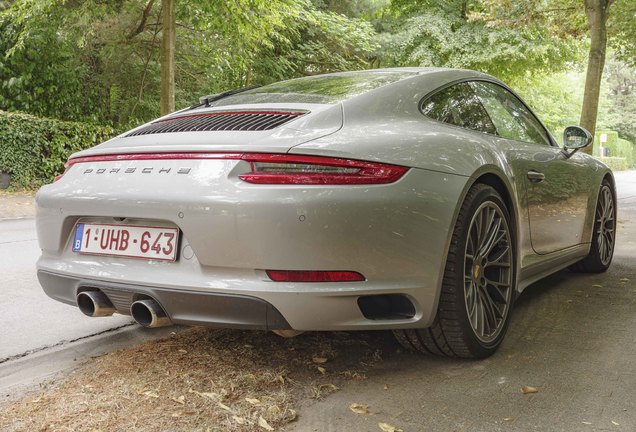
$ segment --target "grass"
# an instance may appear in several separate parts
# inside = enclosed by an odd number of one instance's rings
[[[288,340],[266,332],[193,328],[162,340],[149,342],[93,359],[62,381],[0,408],[0,431],[257,431],[278,430],[296,418],[297,405],[303,400],[323,398],[350,380],[365,379],[367,371],[380,360],[384,351],[393,349],[385,332],[309,333]]]

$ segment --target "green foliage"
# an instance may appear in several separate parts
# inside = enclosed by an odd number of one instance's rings
[[[6,172],[12,175],[11,187],[27,188],[36,187],[44,183],[52,181],[55,176],[63,172],[65,163],[71,153],[91,147],[106,140],[115,135],[115,130],[111,128],[76,122],[68,122],[45,118],[40,118],[26,114],[0,111],[0,172]]]
[[[626,166],[630,168],[636,168],[636,150],[631,142],[624,139],[619,138],[619,134],[615,131],[607,130],[598,130],[595,135],[594,144],[594,150],[593,154],[599,154],[599,148],[601,144],[608,149],[608,156],[611,158],[622,158],[625,162]],[[605,143],[601,143],[600,135],[605,135],[607,141]]]
[[[0,13],[0,97],[0,109],[29,112],[41,116],[122,126],[131,126],[158,116],[160,84],[159,46],[161,38],[160,0],[138,0],[118,1],[88,0],[80,2],[57,0],[17,0]],[[303,75],[368,67],[367,59],[375,47],[373,41],[375,35],[372,25],[364,19],[352,18],[330,10],[324,4],[321,9],[309,0],[238,0],[220,1],[195,0],[177,3],[176,106],[181,107],[191,104],[201,95],[253,84],[262,84]],[[359,11],[361,2],[337,2],[344,11]]]
[[[636,1],[632,0],[616,0],[612,6],[608,27],[610,35],[610,44],[616,52],[617,58],[629,64],[633,67],[636,67]]]
[[[483,12],[486,2],[472,2],[453,0],[448,2],[393,0],[392,8],[396,21],[401,22],[391,36],[383,39],[385,60],[391,65],[439,66],[480,70],[508,80],[525,74],[529,70],[535,72],[552,72],[557,70],[569,59],[579,56],[579,44],[572,38],[552,34],[539,25],[532,23],[521,26],[515,21],[507,22]]]
[[[596,157],[601,161],[607,165],[612,171],[620,171],[627,170],[629,167],[626,159],[619,157],[602,157],[604,158]]]

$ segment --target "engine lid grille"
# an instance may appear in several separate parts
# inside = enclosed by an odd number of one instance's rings
[[[156,121],[146,126],[128,133],[127,137],[132,136],[179,132],[206,131],[257,131],[270,130],[307,113],[306,111],[224,111],[217,112],[178,116]]]

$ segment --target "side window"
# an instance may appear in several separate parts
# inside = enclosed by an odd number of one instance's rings
[[[436,120],[469,129],[492,134],[496,133],[495,127],[489,116],[472,89],[468,83],[459,83],[434,94],[423,103],[421,109],[424,115]]]
[[[475,81],[470,83],[493,122],[496,128],[496,133],[505,138],[544,145],[550,145],[550,141],[544,128],[536,118],[523,104],[517,97],[502,87],[490,82]]]

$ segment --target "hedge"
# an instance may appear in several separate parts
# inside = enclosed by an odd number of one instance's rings
[[[595,157],[604,163],[613,171],[621,171],[629,169],[629,164],[626,158],[618,157],[605,157],[601,158],[599,157]]]
[[[63,121],[47,118],[43,118],[21,113],[0,111],[0,171],[12,174],[10,188],[35,188],[52,181],[54,177],[64,170],[64,164],[69,156],[74,152],[88,148],[100,143],[114,136],[116,132],[112,127],[108,127],[84,123]]]
[[[599,156],[600,136],[602,134],[606,134],[607,138],[607,142],[602,145],[608,149],[608,156],[612,158],[623,158],[628,168],[636,168],[636,148],[634,148],[634,144],[624,139],[619,138],[617,131],[605,130],[600,130],[596,132],[594,142],[594,154]]]

